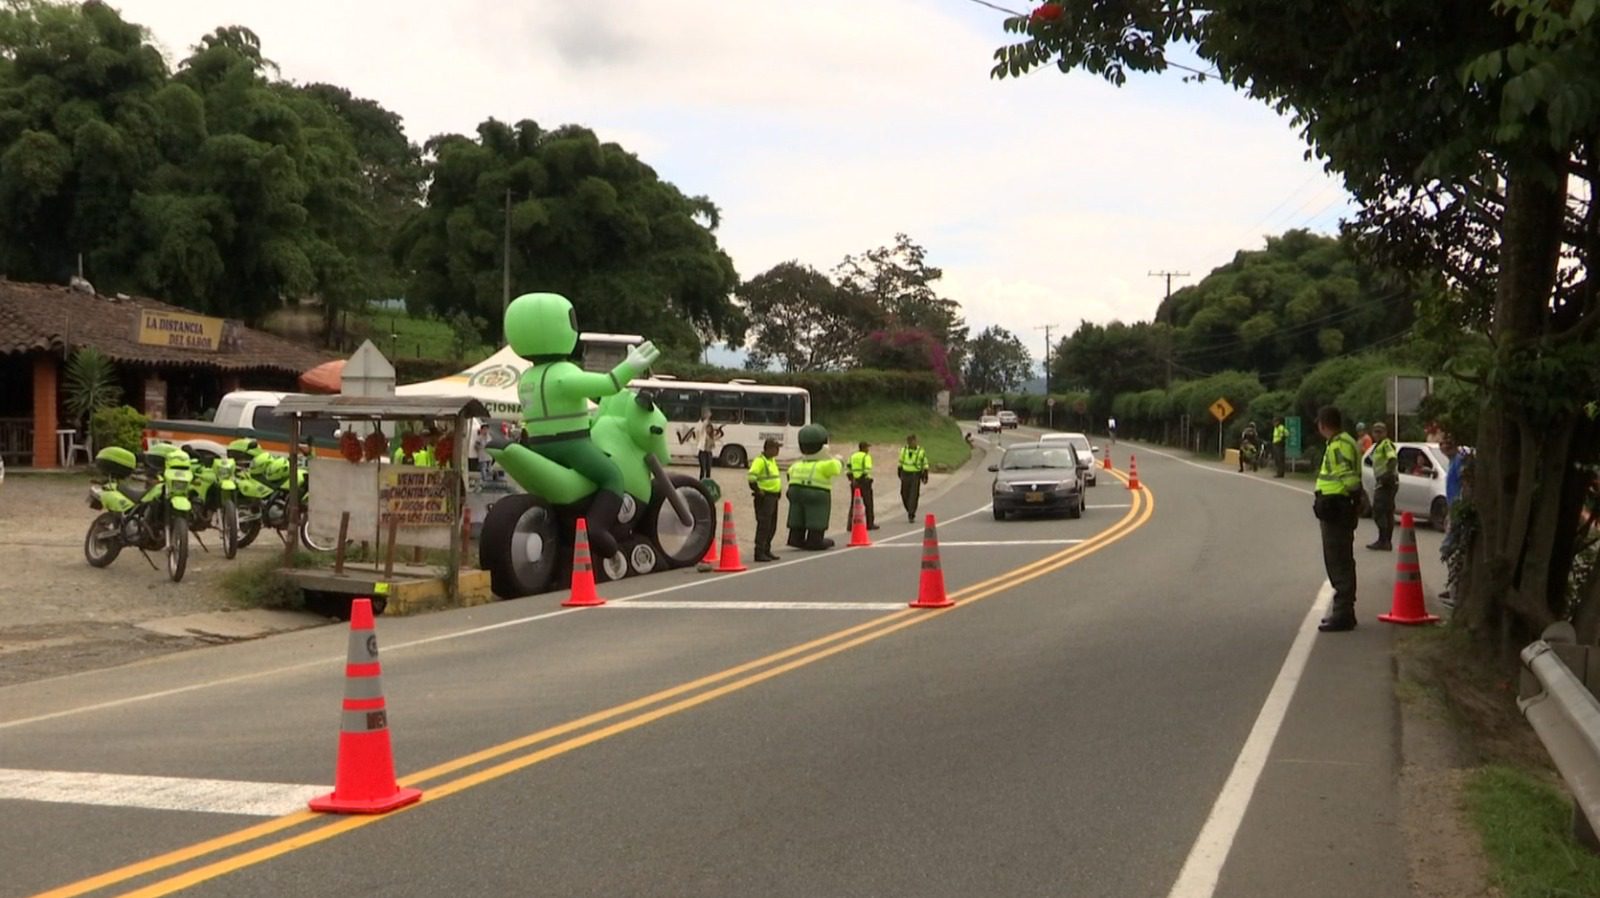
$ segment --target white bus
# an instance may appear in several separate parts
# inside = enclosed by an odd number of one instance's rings
[[[799,387],[760,385],[751,380],[735,379],[725,383],[681,381],[666,375],[631,380],[630,388],[650,391],[669,420],[668,439],[672,460],[695,462],[702,410],[709,409],[718,435],[717,465],[744,469],[755,455],[760,453],[765,439],[776,439],[780,442],[779,459],[787,461],[801,457],[797,445],[799,429],[812,421],[809,392]]]

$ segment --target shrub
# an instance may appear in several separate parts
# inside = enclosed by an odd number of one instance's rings
[[[95,451],[116,445],[134,452],[140,451],[143,431],[149,419],[134,408],[127,406],[103,407],[94,412],[90,421],[90,435]]]

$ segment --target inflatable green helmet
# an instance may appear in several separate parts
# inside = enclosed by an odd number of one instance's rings
[[[517,354],[526,358],[545,356],[569,356],[575,350],[579,335],[575,313],[570,301],[561,295],[550,293],[529,293],[518,297],[509,304],[504,317],[504,332],[508,343]]]
[[[816,422],[803,426],[798,435],[798,445],[802,453],[807,454],[819,452],[828,443],[830,438],[827,429]]]

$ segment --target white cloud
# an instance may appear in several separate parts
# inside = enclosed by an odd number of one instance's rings
[[[126,17],[144,24],[178,58],[209,29],[234,22],[254,29],[286,78],[337,82],[402,114],[415,140],[445,131],[470,132],[484,117],[582,123],[631,149],[690,194],[709,194],[724,210],[721,239],[745,277],[792,257],[826,270],[844,255],[883,244],[902,230],[924,245],[975,329],[998,322],[1034,345],[1034,325],[1149,317],[1165,288],[1150,269],[1188,270],[1191,283],[1269,231],[1311,224],[1327,229],[1342,208],[1342,191],[1302,156],[1305,147],[1282,118],[1219,84],[1181,85],[1176,78],[1139,78],[1119,90],[1085,74],[1038,73],[1013,82],[988,79],[989,53],[1006,40],[998,21],[957,0],[823,0],[786,4],[694,0],[624,5],[562,0],[509,4],[475,0],[339,0],[122,0]]]

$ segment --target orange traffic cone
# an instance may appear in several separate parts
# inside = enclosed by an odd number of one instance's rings
[[[706,553],[697,565],[697,571],[704,572],[712,571],[712,566],[719,561],[718,540],[714,537],[709,543]],[[711,514],[714,534],[716,509],[713,504]]]
[[[1136,491],[1141,488],[1137,472],[1136,459],[1134,455],[1130,454],[1130,459],[1129,478],[1127,482],[1127,490]]]
[[[735,532],[731,502],[724,502],[724,522],[722,542],[718,566],[715,570],[720,573],[727,572],[742,572],[748,569],[742,564]]]
[[[1401,517],[1401,536],[1398,552],[1391,610],[1388,614],[1379,615],[1379,621],[1402,624],[1437,623],[1441,618],[1427,613],[1421,584],[1413,517],[1409,511]]]
[[[347,661],[345,696],[343,700],[334,792],[311,799],[308,806],[314,811],[340,813],[383,813],[420,800],[421,791],[413,788],[400,789],[395,777],[371,602],[370,598],[359,598],[352,601]]]
[[[1105,470],[1112,470],[1114,466],[1108,450],[1103,459],[1103,466]]]
[[[592,565],[592,560],[585,518],[579,517],[576,523],[574,557],[569,598],[562,603],[562,607],[591,607],[605,604],[605,600],[599,597],[596,591]]]
[[[868,547],[872,545],[866,527],[864,502],[858,487],[854,492],[852,507],[852,518],[851,537],[848,547]]]
[[[947,597],[938,547],[935,516],[931,513],[926,516],[918,599],[908,605],[913,608],[941,608],[952,607],[955,603]]]

